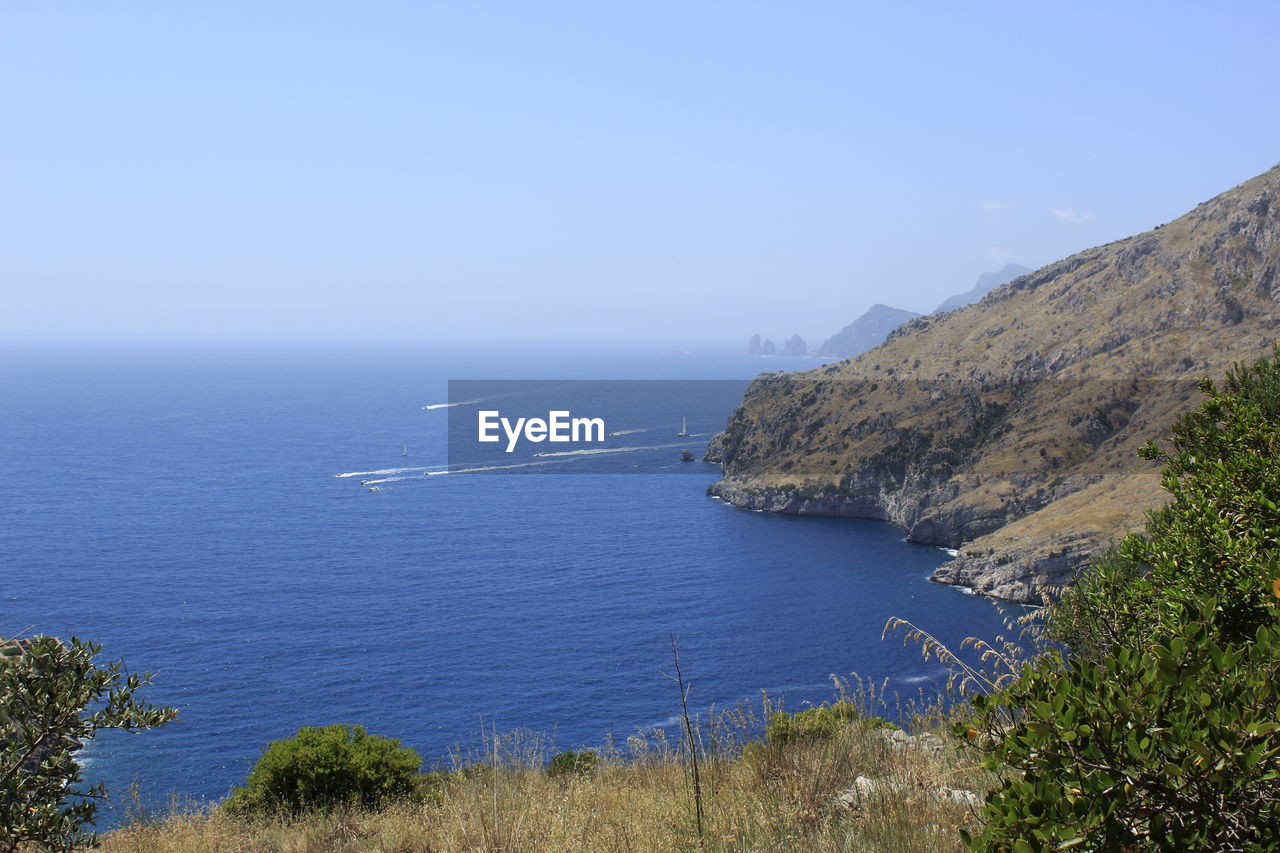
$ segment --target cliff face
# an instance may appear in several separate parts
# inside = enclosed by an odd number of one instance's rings
[[[803,373],[758,377],[714,445],[726,477],[708,491],[736,505],[770,511],[879,518],[904,526],[912,540],[963,549],[959,557],[936,572],[935,579],[1011,600],[1039,602],[1110,540],[1143,521],[1145,510],[1161,501],[1157,472],[1135,452],[1199,399],[1195,379],[1222,374],[1232,361],[1260,356],[1276,337],[1280,310],[1280,170],[1278,166],[1153,231],[1080,253],[1000,286],[975,305],[906,322],[881,346],[850,360]]]

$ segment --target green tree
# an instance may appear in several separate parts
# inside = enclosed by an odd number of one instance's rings
[[[401,746],[398,740],[370,734],[360,725],[337,724],[324,727],[301,727],[293,738],[270,742],[243,785],[235,789],[223,807],[232,814],[284,812],[293,813],[350,805],[366,808],[377,808],[393,800],[412,796],[418,787],[418,771],[423,760],[414,749]]]
[[[1220,612],[1214,623],[1230,638],[1247,641],[1259,626],[1273,620],[1273,584],[1280,575],[1280,347],[1271,358],[1234,366],[1220,385],[1206,379],[1199,385],[1209,398],[1195,410],[1180,417],[1170,430],[1166,448],[1150,441],[1140,455],[1163,463],[1162,486],[1171,495],[1168,504],[1148,514],[1145,533],[1125,536],[1115,553],[1095,562],[1050,614],[1051,633],[1082,654],[1101,653],[1122,634],[1143,635],[1168,628],[1185,605],[1194,610],[1209,597],[1217,599]]]
[[[178,711],[168,707],[156,707],[134,697],[136,691],[151,680],[149,675],[125,675],[119,661],[98,669],[92,661],[102,647],[73,637],[69,645],[53,637],[37,636],[28,640],[0,643],[0,849],[11,853],[24,845],[35,845],[51,851],[68,851],[96,841],[95,835],[84,831],[85,824],[92,825],[99,800],[106,796],[101,785],[82,790],[80,769],[71,754],[100,731],[110,729],[137,731],[175,720]]]
[[[1130,536],[1122,543],[1122,551],[1129,560],[1149,567],[1143,579],[1143,607],[1138,614],[1168,624],[1162,617],[1176,612],[1180,603],[1195,603],[1214,596],[1219,602],[1218,625],[1230,639],[1247,641],[1259,627],[1275,621],[1273,583],[1280,574],[1280,349],[1275,349],[1272,358],[1234,366],[1220,386],[1206,379],[1199,386],[1210,398],[1197,409],[1181,417],[1171,430],[1168,451],[1151,441],[1141,454],[1163,463],[1162,486],[1171,496],[1169,503],[1149,515],[1145,536]]]
[[[1072,646],[1069,658],[1053,652],[1025,668],[1008,688],[974,700],[979,719],[956,729],[982,750],[987,767],[1005,773],[1005,781],[987,798],[982,831],[968,842],[973,849],[1027,853],[1050,850],[1265,851],[1280,849],[1280,645],[1280,466],[1280,352],[1270,359],[1235,366],[1220,386],[1206,380],[1201,386],[1209,399],[1172,425],[1165,448],[1150,442],[1142,454],[1164,463],[1162,483],[1171,496],[1167,505],[1149,514],[1145,533],[1127,536],[1115,551],[1094,562],[1075,587],[1050,613],[1051,634]]]

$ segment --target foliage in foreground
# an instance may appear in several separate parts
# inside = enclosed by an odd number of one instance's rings
[[[271,742],[248,776],[245,786],[235,789],[223,806],[229,814],[296,813],[346,806],[375,809],[395,800],[409,798],[418,787],[418,771],[423,761],[415,750],[400,745],[398,740],[368,734],[362,726],[337,724],[325,727],[301,727],[294,737]]]
[[[1021,772],[992,794],[984,814],[987,824],[978,840],[990,849],[1187,850],[1280,850],[1280,697],[1275,688],[1280,671],[1280,626],[1260,627],[1251,643],[1224,643],[1216,620],[1216,601],[1210,599],[1202,612],[1185,614],[1177,630],[1141,647],[1122,645],[1098,662],[1082,659],[1065,666],[1055,654],[1040,662],[997,698],[974,698],[976,710],[988,713],[988,723],[1001,717],[1001,706],[1023,708],[1027,714],[1013,726],[989,732],[1000,738],[988,753],[986,766],[996,772],[1006,763]]]
[[[1150,443],[1143,454],[1165,462],[1162,484],[1172,497],[1168,505],[1150,515],[1145,535],[1127,536],[1116,552],[1098,561],[1051,615],[1050,628],[1076,651],[1066,662],[1055,652],[1030,665],[1007,689],[975,700],[979,723],[957,727],[984,751],[987,767],[1007,772],[1005,782],[989,796],[983,814],[986,824],[969,842],[973,849],[1027,853],[1044,850],[1268,851],[1280,848],[1280,741],[1276,679],[1280,665],[1280,612],[1272,593],[1280,569],[1280,353],[1271,359],[1234,367],[1221,388],[1204,382],[1209,399],[1197,410],[1179,419],[1170,432],[1171,452]]]
[[[2,643],[0,650],[0,848],[11,853],[26,844],[52,851],[68,851],[95,841],[95,835],[84,831],[85,824],[91,825],[104,792],[100,786],[82,789],[80,770],[71,753],[104,729],[136,731],[164,724],[178,716],[173,708],[152,706],[133,694],[151,679],[148,675],[123,675],[119,661],[98,669],[92,662],[102,646],[73,638],[68,645],[53,637],[37,636],[28,641]]]

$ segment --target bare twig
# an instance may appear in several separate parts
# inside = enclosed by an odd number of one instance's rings
[[[683,726],[691,757],[692,779],[694,793],[696,824],[700,847],[705,847],[703,820],[703,809],[700,780],[700,772],[697,745],[688,709],[687,700],[689,688],[684,681],[679,661],[678,643],[673,635],[670,640],[673,656],[677,683],[680,690]]]

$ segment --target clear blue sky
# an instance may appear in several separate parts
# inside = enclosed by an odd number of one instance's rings
[[[48,2],[0,1],[0,339],[41,341],[176,338],[367,340],[662,338],[740,344],[754,331],[778,339],[797,331],[816,344],[877,301],[924,312],[1008,259],[1033,267],[1164,222],[1280,160],[1276,65],[1277,3],[753,3],[622,3]]]

